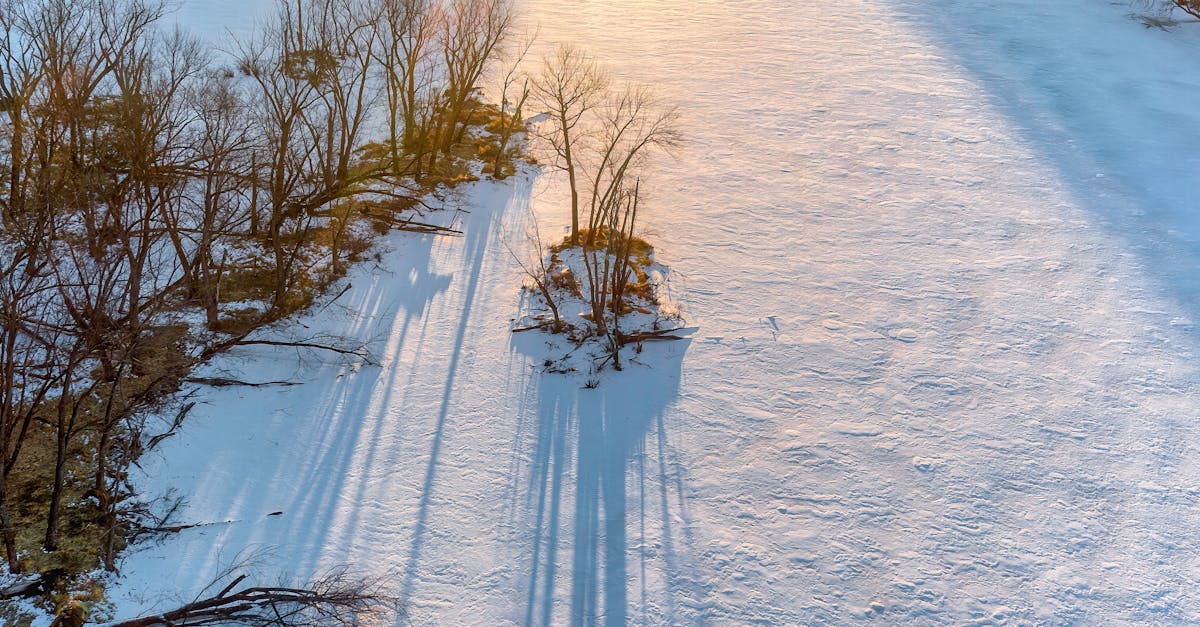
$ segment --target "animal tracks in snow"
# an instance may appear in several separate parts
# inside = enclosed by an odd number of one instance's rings
[[[822,335],[827,338],[842,337],[858,342],[880,340],[892,340],[908,344],[915,343],[924,336],[921,332],[911,327],[899,325],[879,328],[863,323],[850,322],[837,317],[828,317],[816,321],[808,325],[803,335],[810,340],[815,340]],[[774,317],[766,320],[775,321]]]

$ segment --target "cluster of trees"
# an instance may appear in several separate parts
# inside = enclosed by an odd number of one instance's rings
[[[639,171],[650,153],[669,149],[679,142],[676,108],[664,106],[649,88],[631,84],[614,86],[611,78],[591,56],[572,46],[563,45],[544,59],[542,70],[530,83],[532,97],[549,115],[549,120],[541,126],[538,136],[551,155],[551,163],[565,173],[570,194],[571,230],[563,245],[578,248],[583,258],[585,291],[593,334],[607,341],[615,366],[619,368],[619,350],[624,340],[619,328],[620,318],[626,311],[625,295],[634,270],[632,256],[636,249],[648,248],[637,236],[640,189]],[[535,281],[555,316],[554,327],[562,327],[543,264]]]
[[[9,571],[65,566],[53,556],[66,539],[87,539],[87,558],[66,568],[112,567],[124,540],[132,501],[124,470],[142,452],[140,410],[160,402],[198,358],[233,344],[252,328],[302,307],[355,250],[356,224],[388,225],[432,186],[461,176],[484,142],[470,130],[496,111],[479,103],[478,86],[513,30],[513,12],[509,0],[280,0],[274,17],[254,37],[233,43],[232,60],[225,60],[185,33],[159,28],[167,9],[166,0],[0,0],[0,542]],[[221,305],[243,299],[260,303],[235,327]],[[180,312],[197,312],[211,332],[200,337],[180,321]]]

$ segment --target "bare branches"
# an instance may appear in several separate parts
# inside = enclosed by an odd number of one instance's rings
[[[492,167],[492,177],[500,181],[508,176],[503,167],[508,159],[508,144],[517,128],[523,128],[524,122],[523,113],[525,105],[531,94],[530,80],[526,77],[522,78],[520,87],[511,100],[509,94],[520,78],[518,72],[534,41],[536,35],[532,34],[526,37],[508,63],[508,67],[501,82],[501,102],[499,107],[498,142],[495,158]]]
[[[1193,17],[1200,18],[1200,0],[1172,0],[1175,6],[1186,13],[1193,16]]]
[[[453,0],[447,9],[438,38],[446,74],[446,83],[443,121],[439,148],[448,156],[451,145],[459,139],[467,124],[466,116],[475,90],[493,58],[496,50],[508,37],[515,15],[510,0]]]
[[[256,37],[235,43],[235,67],[220,67],[194,38],[160,29],[167,0],[0,0],[0,404],[0,539],[9,571],[88,562],[110,567],[135,517],[126,470],[141,452],[144,414],[181,385],[195,363],[239,344],[290,346],[372,360],[365,348],[313,337],[296,341],[249,339],[254,330],[306,306],[370,245],[370,230],[455,235],[461,231],[422,218],[420,209],[437,182],[461,179],[466,164],[491,137],[470,129],[491,122],[497,111],[479,102],[478,87],[506,45],[514,19],[511,0],[278,0],[276,17]],[[59,538],[82,529],[95,536],[86,556],[66,555],[71,545]],[[18,544],[22,524],[43,531],[43,551]],[[31,437],[49,461],[30,471]],[[152,447],[175,430],[191,406],[184,405],[171,429],[148,440]],[[30,479],[13,472],[37,475],[37,503],[27,503]],[[512,129],[501,106],[502,154]],[[208,331],[194,334],[190,320],[201,311]],[[387,120],[387,135],[371,137]]]
[[[608,76],[591,57],[572,47],[563,46],[545,60],[541,75],[531,83],[536,101],[549,109],[551,120],[538,136],[550,147],[555,166],[566,171],[571,198],[571,233],[558,252],[578,253],[586,283],[588,312],[584,315],[594,326],[594,335],[605,340],[614,369],[621,369],[620,349],[629,336],[620,331],[621,317],[631,309],[625,297],[635,272],[634,254],[648,255],[651,247],[636,236],[642,190],[637,172],[652,151],[668,151],[679,143],[676,108],[665,106],[649,88],[632,84],[610,90]],[[536,278],[545,275],[545,267],[526,269],[553,308],[552,296]],[[586,231],[580,224],[581,205],[587,208]]]
[[[599,227],[609,223],[612,209],[620,204],[620,196],[627,187],[628,174],[637,166],[647,150],[653,148],[668,150],[678,144],[679,136],[676,126],[678,115],[677,108],[663,108],[651,90],[643,86],[629,85],[620,91],[611,94],[600,112],[597,146],[590,170],[592,180],[588,224],[593,238]]]
[[[578,150],[579,134],[576,126],[596,108],[610,81],[608,75],[591,57],[574,47],[563,45],[544,61],[541,75],[532,82],[531,87],[537,101],[549,110],[554,120],[552,129],[539,135],[550,147],[557,158],[556,165],[567,172],[571,196],[571,243],[577,243],[579,236],[579,172],[575,154]]]
[[[525,232],[525,250],[531,248],[534,252],[532,261],[527,260],[505,240],[504,244],[509,253],[533,283],[552,314],[553,320],[547,323],[521,328],[512,329],[514,333],[550,326],[553,332],[561,331],[565,326],[560,314],[550,282],[549,272],[543,252],[545,249],[536,218],[531,208],[528,225]]]
[[[248,576],[238,575],[213,596],[197,600],[161,614],[114,623],[109,627],[172,627],[185,624],[191,626],[231,624],[284,626],[321,624],[328,625],[352,625],[382,610],[386,600],[379,594],[376,584],[352,578],[343,568],[302,587],[278,586],[242,586]]]

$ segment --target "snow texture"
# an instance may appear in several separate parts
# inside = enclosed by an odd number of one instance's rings
[[[277,331],[287,337],[329,331],[370,342],[379,366],[269,347],[238,349],[209,368],[251,380],[304,380],[302,387],[208,390],[182,433],[168,440],[137,481],[150,491],[176,487],[190,498],[184,521],[237,521],[194,529],[126,556],[116,599],[126,616],[188,597],[247,547],[271,548],[260,569],[299,577],[343,562],[390,577],[414,624],[998,624],[1200,623],[1200,449],[1196,319],[1200,312],[1200,226],[1193,187],[1200,164],[1200,29],[1159,31],[1126,18],[1130,7],[1098,0],[940,0],[571,2],[526,0],[521,9],[541,26],[540,49],[568,40],[591,50],[619,75],[652,83],[685,111],[686,145],[644,182],[649,233],[660,260],[680,276],[676,295],[699,330],[689,341],[646,345],[648,366],[609,375],[598,389],[581,389],[577,379],[540,373],[508,332],[523,276],[502,243],[518,240],[530,202],[546,227],[565,224],[562,196],[551,177],[472,187],[461,239],[396,234],[380,266],[355,269],[342,299]]]

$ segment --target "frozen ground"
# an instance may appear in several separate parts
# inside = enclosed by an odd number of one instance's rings
[[[191,494],[186,521],[239,520],[186,531],[165,544],[128,555],[116,599],[127,614],[189,595],[246,547],[270,547],[261,570],[299,575],[346,562],[388,576],[414,624],[715,623],[1152,623],[1200,621],[1200,462],[1198,344],[1200,228],[1192,189],[1200,163],[1200,29],[1159,32],[1125,19],[1127,7],[1102,0],[940,0],[571,2],[528,0],[523,10],[542,24],[542,47],[571,40],[592,50],[620,74],[654,83],[685,110],[688,143],[657,175],[647,204],[660,259],[676,271],[675,293],[699,329],[690,342],[655,346],[644,367],[585,391],[578,379],[534,374],[528,347],[508,334],[521,276],[501,242],[519,231],[530,201],[546,224],[563,223],[559,197],[530,180],[472,190],[462,239],[395,236],[381,267],[356,270],[351,291],[319,314],[280,332],[293,335],[329,330],[370,341],[379,367],[273,350],[240,351],[212,366],[252,380],[304,379],[303,387],[208,391],[184,432],[164,444],[173,464],[150,459],[141,485]]]

